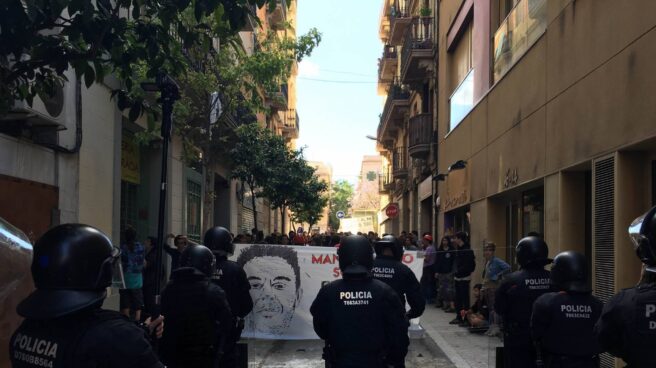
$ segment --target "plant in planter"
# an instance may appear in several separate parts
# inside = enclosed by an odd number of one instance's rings
[[[432,9],[429,7],[422,7],[419,12],[421,17],[427,17],[431,16],[432,12]]]

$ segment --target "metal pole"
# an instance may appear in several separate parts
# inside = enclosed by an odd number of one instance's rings
[[[155,310],[152,317],[154,319],[160,316],[161,307],[161,290],[162,264],[163,249],[165,240],[164,233],[164,227],[166,211],[167,177],[169,142],[171,138],[172,120],[173,104],[179,97],[179,93],[177,85],[167,76],[158,76],[157,83],[161,91],[162,115],[162,121],[161,134],[163,142],[162,147],[161,174],[158,218],[156,260],[155,300]]]

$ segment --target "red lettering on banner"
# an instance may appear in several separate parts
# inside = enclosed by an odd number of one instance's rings
[[[339,267],[335,267],[333,270],[333,276],[336,278],[340,277],[341,273],[340,269]]]
[[[411,254],[407,253],[405,254],[404,254],[402,259],[403,263],[407,264],[411,264],[414,260],[414,256]]]
[[[336,255],[324,254],[326,255],[312,255],[312,264],[336,264],[338,261],[338,256]]]
[[[316,255],[312,254],[311,259],[311,263],[314,264],[321,264],[321,255]]]

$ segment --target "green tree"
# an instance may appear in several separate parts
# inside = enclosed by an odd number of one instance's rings
[[[270,7],[275,7],[278,0],[216,0],[212,1],[96,0],[7,0],[0,2],[0,108],[0,115],[7,112],[15,100],[27,100],[30,105],[35,95],[52,95],[58,86],[65,82],[64,71],[72,66],[77,77],[82,78],[87,86],[100,82],[110,73],[116,75],[129,91],[135,83],[135,67],[145,66],[147,78],[153,78],[161,71],[177,76],[186,70],[185,55],[186,50],[200,48],[206,53],[212,50],[212,40],[236,34],[245,24],[253,6],[261,7],[268,3]],[[135,100],[131,116],[139,115],[144,105],[144,100]],[[189,21],[190,14],[194,21]]]
[[[340,224],[336,214],[340,211],[344,211],[347,215],[351,206],[351,202],[354,192],[354,187],[347,181],[343,180],[339,180],[333,183],[331,190],[329,218],[329,224],[334,231],[338,231]]]
[[[291,207],[294,221],[302,223],[308,223],[310,230],[322,218],[324,209],[328,203],[328,198],[325,194],[328,189],[328,185],[323,181],[319,180],[317,176],[313,174],[310,180],[303,185],[301,193],[302,197],[298,198]]]

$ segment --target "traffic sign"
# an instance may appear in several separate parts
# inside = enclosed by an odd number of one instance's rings
[[[341,219],[345,217],[345,212],[343,211],[339,211],[336,213],[336,217],[339,219]]]
[[[398,216],[399,212],[399,208],[397,203],[389,203],[385,211],[386,214],[388,218],[395,218]]]

